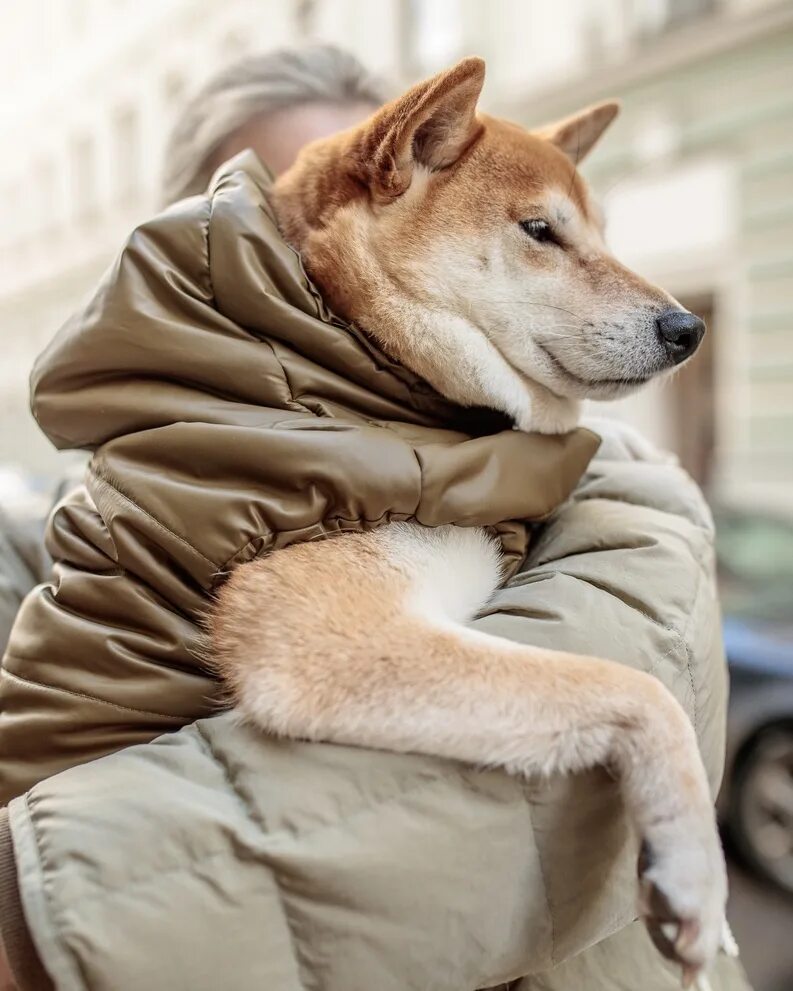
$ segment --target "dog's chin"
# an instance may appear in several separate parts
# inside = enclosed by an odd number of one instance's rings
[[[587,399],[605,401],[619,399],[633,394],[654,379],[662,375],[670,369],[663,367],[638,370],[634,367],[622,369],[610,363],[602,368],[580,368],[567,364],[563,364],[548,348],[538,345],[542,358],[542,375],[535,374],[535,378],[542,379],[544,385],[560,397],[582,400]]]
[[[616,400],[634,394],[652,380],[655,376],[649,375],[643,378],[628,378],[624,380],[615,380],[601,383],[595,382],[589,383],[577,398],[583,398],[602,401]]]

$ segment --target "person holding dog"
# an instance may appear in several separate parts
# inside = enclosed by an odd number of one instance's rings
[[[163,342],[160,351],[107,356],[125,375],[93,378],[91,405],[60,407],[59,363],[45,360],[36,373],[35,403],[56,443],[95,448],[94,468],[110,468],[58,508],[49,529],[56,570],[52,583],[27,602],[14,631],[0,684],[3,800],[13,799],[0,828],[1,930],[19,987],[108,988],[292,987],[471,990],[509,980],[522,989],[668,988],[676,973],[660,960],[635,917],[635,844],[612,780],[602,771],[534,783],[435,757],[273,739],[216,711],[217,686],[193,656],[217,565],[216,542],[248,527],[253,461],[243,456],[263,424],[255,374],[263,345],[255,331],[257,307],[272,307],[289,334],[309,333],[332,344],[328,360],[356,354],[355,381],[306,399],[332,417],[332,403],[365,402],[372,375],[392,391],[377,398],[381,419],[409,402],[416,432],[435,412],[437,399],[326,309],[295,255],[274,232],[261,237],[261,201],[243,198],[229,215],[224,170],[208,195],[168,211],[131,244],[91,310],[73,321],[59,340],[80,349],[83,330],[128,320],[127,291]],[[523,560],[473,625],[518,642],[597,653],[652,670],[678,695],[694,721],[712,790],[719,778],[726,687],[712,572],[712,527],[693,483],[663,458],[637,458],[629,440],[616,431],[587,467],[595,445],[582,433],[537,449],[532,516],[545,519]],[[198,299],[210,299],[201,226],[208,206],[235,236],[214,241],[213,330],[196,320]],[[459,435],[486,440],[505,425],[482,414],[453,421]],[[723,991],[747,987],[733,958],[720,955],[710,981]],[[232,168],[253,189],[266,189],[270,178],[255,157],[245,153]],[[140,486],[157,495],[159,517],[133,509]],[[171,425],[196,432],[197,444],[173,448]],[[228,425],[235,429],[235,449],[214,442]],[[169,359],[181,363],[178,377],[157,378]],[[268,278],[246,282],[262,260]],[[123,449],[108,462],[105,454],[118,438]],[[289,362],[292,384],[306,370]],[[301,448],[297,430],[284,456]],[[257,556],[256,537],[243,550]],[[232,320],[222,298],[238,308]]]

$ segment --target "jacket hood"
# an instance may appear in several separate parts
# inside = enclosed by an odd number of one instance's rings
[[[122,255],[106,274],[93,301],[69,321],[37,361],[31,379],[32,409],[40,426],[57,447],[94,449],[113,437],[194,416],[213,418],[213,396],[235,398],[241,403],[265,406],[285,402],[283,383],[265,373],[263,356],[290,361],[290,377],[299,379],[300,399],[319,416],[333,416],[346,409],[377,419],[456,428],[479,435],[511,427],[508,417],[493,410],[465,409],[445,399],[419,377],[384,354],[366,333],[333,315],[306,274],[298,255],[281,237],[267,194],[273,177],[252,151],[245,151],[220,168],[207,195],[181,202],[133,232]],[[209,208],[200,225],[187,220],[205,203]],[[198,260],[204,269],[191,281]]]
[[[466,410],[449,402],[409,370],[388,358],[364,332],[333,315],[307,276],[297,253],[281,238],[267,194],[273,178],[252,151],[243,152],[216,174],[207,196],[181,202],[133,232],[120,259],[109,269],[92,303],[69,320],[35,364],[31,380],[32,409],[40,426],[57,447],[95,449],[112,438],[189,418],[214,420],[218,412],[215,398],[231,399],[244,406],[308,408],[318,416],[335,416],[348,411],[374,419],[459,428],[482,434],[510,427],[507,417],[492,410]],[[201,203],[210,207],[200,225],[186,221]],[[298,397],[284,395],[285,364]],[[199,261],[204,271],[190,279]]]

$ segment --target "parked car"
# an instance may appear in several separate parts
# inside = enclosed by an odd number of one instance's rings
[[[724,625],[725,643],[730,667],[731,689],[725,774],[719,805],[723,821],[738,852],[750,866],[793,895],[793,629],[788,637],[780,638],[770,631],[728,618]]]
[[[724,636],[731,677],[731,689],[725,774],[719,801],[720,817],[737,852],[749,866],[793,896],[793,522],[744,514],[730,514],[716,519],[719,525],[719,568],[725,612]]]

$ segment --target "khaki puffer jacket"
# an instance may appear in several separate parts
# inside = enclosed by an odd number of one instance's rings
[[[266,175],[249,155],[219,174],[208,196],[183,203],[136,232],[94,300],[60,335],[34,373],[34,407],[43,426],[59,445],[95,448],[86,489],[60,506],[49,528],[56,577],[27,601],[13,633],[0,684],[0,770],[5,798],[37,785],[9,805],[19,890],[34,947],[59,991],[248,991],[468,991],[516,980],[521,991],[671,991],[680,984],[634,919],[636,851],[614,784],[603,772],[536,783],[428,757],[269,739],[217,712],[216,687],[192,655],[198,619],[226,570],[274,546],[397,518],[494,526],[512,562],[521,559],[528,535],[522,520],[551,516],[476,626],[515,640],[604,656],[656,674],[683,704],[694,722],[714,793],[722,768],[726,681],[713,579],[711,522],[696,489],[679,469],[604,450],[566,503],[597,443],[586,430],[560,438],[525,437],[478,413],[462,416],[325,311],[291,251],[278,238],[266,201]],[[712,979],[715,991],[746,991],[737,962],[722,956]],[[21,931],[15,920],[0,920],[4,938]]]
[[[279,236],[267,199],[268,175],[250,152],[220,171],[208,196],[187,200],[136,230],[90,304],[64,327],[36,365],[32,378],[32,406],[40,425],[58,447],[94,450],[85,489],[60,504],[49,525],[48,548],[56,563],[54,580],[27,598],[12,632],[0,679],[0,805],[59,769],[153,738],[217,710],[217,687],[196,658],[200,622],[218,582],[236,565],[289,543],[398,520],[493,527],[514,570],[526,552],[528,520],[543,519],[569,495],[598,445],[595,435],[582,429],[558,438],[516,433],[498,414],[455,407],[376,349],[367,336],[328,313],[295,254]]]
[[[510,981],[510,991],[680,991],[680,974],[661,960],[635,915],[636,849],[613,781],[602,772],[532,783],[429,757],[272,740],[222,714],[158,739],[52,777],[10,806],[21,894],[37,953],[61,991],[441,991],[472,991]],[[694,721],[713,788],[721,772],[726,684],[712,571],[712,527],[696,487],[674,466],[632,460],[630,453],[607,441],[572,499],[553,516],[531,548],[526,563],[498,594],[476,626],[521,641],[597,653],[654,673],[675,693]],[[748,991],[738,961],[721,955],[710,978],[713,991]]]

